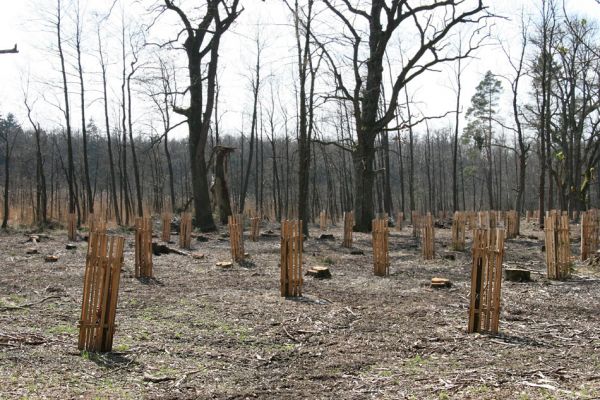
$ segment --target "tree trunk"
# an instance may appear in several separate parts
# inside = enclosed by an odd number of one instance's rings
[[[102,44],[100,35],[100,31],[98,28],[98,36],[99,52],[101,64],[103,88],[104,108],[105,126],[107,138],[107,145],[109,158],[110,178],[110,186],[115,217],[118,225],[121,225],[121,219],[117,197],[116,177],[115,176],[114,160],[112,148],[108,110],[107,83],[106,70],[106,66],[102,49]]]

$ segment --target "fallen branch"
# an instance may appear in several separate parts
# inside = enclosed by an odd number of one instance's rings
[[[287,336],[292,340],[296,342],[298,342],[298,341],[295,337],[291,335],[285,327],[285,326],[282,325],[282,327]]]
[[[184,374],[174,385],[175,387],[179,387],[189,376],[196,374],[203,371],[200,369],[196,370],[190,371]]]
[[[143,380],[148,382],[159,383],[161,382],[175,380],[175,378],[174,377],[164,376],[154,376],[147,373],[144,373],[143,378]]]
[[[36,302],[29,303],[17,306],[0,306],[0,311],[8,311],[27,308],[36,305],[43,303],[48,300],[56,298],[60,298],[63,296],[56,295],[52,295],[54,296],[49,296],[42,299]]]

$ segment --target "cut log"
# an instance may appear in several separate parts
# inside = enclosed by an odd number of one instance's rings
[[[364,255],[364,251],[363,251],[359,249],[355,249],[350,252],[351,255]]]
[[[55,255],[49,255],[44,258],[45,262],[57,262],[59,258]]]
[[[325,241],[331,241],[335,240],[334,235],[332,234],[321,234],[318,238],[318,240]]]
[[[446,253],[442,255],[442,258],[448,260],[452,260],[452,261],[456,260],[456,255],[452,253]]]
[[[202,259],[206,256],[202,253],[193,253],[192,256],[192,258],[197,259]]]
[[[72,243],[67,243],[69,244],[66,244],[65,248],[68,250],[72,250],[77,249],[77,246],[76,245]]]
[[[164,244],[156,243],[158,242],[153,242],[152,245],[152,250],[154,255],[159,256],[162,254],[168,254],[173,253],[186,256],[191,255],[188,253],[183,251],[169,246]]]
[[[272,230],[268,230],[266,231],[261,233],[260,235],[261,237],[270,238],[275,238],[280,236],[279,234],[275,234]]]
[[[516,268],[505,268],[504,271],[504,276],[505,280],[515,282],[527,282],[531,280],[530,275],[530,271],[528,270]]]
[[[332,276],[330,271],[328,267],[324,266],[316,266],[309,268],[306,273],[307,276],[313,276],[314,278],[321,279],[328,279]]]
[[[229,261],[223,261],[221,262],[217,262],[216,265],[217,267],[224,268],[231,268],[233,266],[233,262]]]
[[[434,288],[450,288],[452,285],[451,280],[444,278],[435,277],[431,279],[431,287]]]
[[[37,254],[39,253],[37,248],[30,248],[26,250],[26,254],[31,255]]]

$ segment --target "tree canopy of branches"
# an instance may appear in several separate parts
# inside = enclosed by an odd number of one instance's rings
[[[482,1],[438,1],[372,0],[366,8],[357,8],[348,0],[323,0],[330,12],[340,20],[345,31],[342,35],[344,43],[348,43],[352,54],[342,56],[350,60],[352,71],[350,78],[342,73],[343,62],[327,47],[328,60],[335,76],[335,95],[349,104],[352,110],[356,130],[357,142],[352,151],[355,179],[354,200],[355,230],[369,232],[373,215],[373,198],[375,143],[376,137],[388,128],[388,124],[394,120],[400,92],[407,84],[436,65],[466,57],[478,46],[479,42],[474,35],[463,53],[453,53],[448,49],[447,40],[462,24],[481,24],[490,16]],[[386,50],[395,32],[415,32],[417,45],[403,56],[404,62],[393,78],[387,104],[382,105],[382,88],[385,83],[383,77],[383,61]]]

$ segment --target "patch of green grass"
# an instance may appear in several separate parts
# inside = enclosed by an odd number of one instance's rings
[[[78,330],[76,326],[70,325],[59,325],[51,327],[47,331],[48,333],[53,334],[61,334],[74,335],[78,333]]]
[[[421,357],[422,356],[418,354],[413,357],[407,360],[406,365],[407,366],[413,368],[418,367],[426,363],[426,360]]]
[[[119,352],[125,352],[129,350],[130,348],[131,347],[127,344],[118,344],[114,349],[114,351]]]
[[[445,391],[442,390],[438,395],[438,399],[441,400],[449,400],[449,394]]]
[[[381,377],[391,377],[393,375],[392,371],[388,370],[382,370],[378,372]]]

